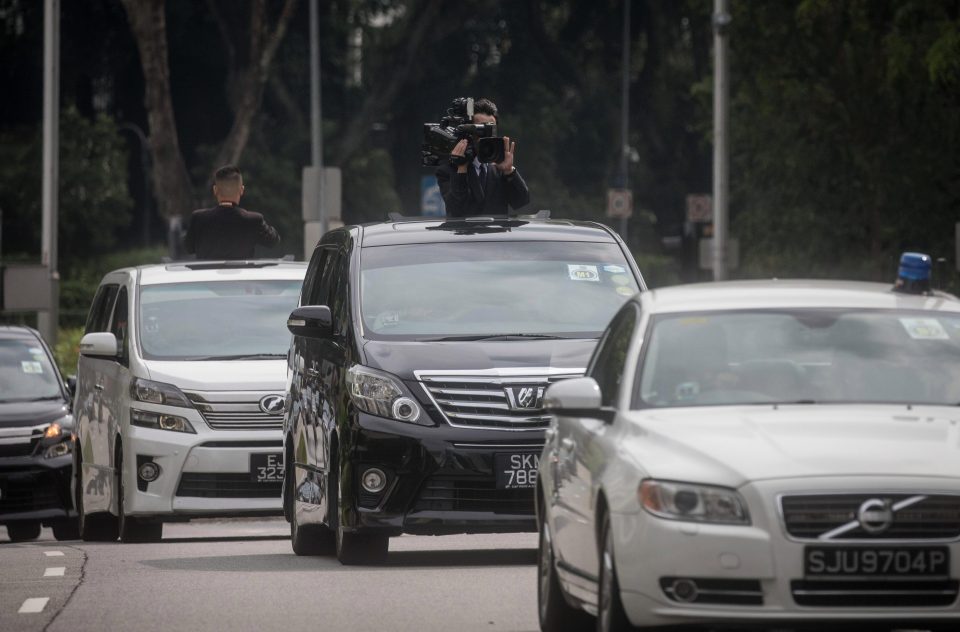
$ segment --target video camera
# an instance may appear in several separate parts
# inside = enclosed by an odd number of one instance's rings
[[[499,163],[505,159],[504,139],[496,135],[496,125],[491,123],[485,124],[473,124],[474,102],[473,98],[456,98],[439,123],[424,123],[424,141],[422,145],[422,166],[435,166],[446,160],[457,143],[463,139],[470,139],[465,154],[466,163],[472,162],[475,156],[481,163]]]

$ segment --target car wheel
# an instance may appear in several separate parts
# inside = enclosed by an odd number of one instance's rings
[[[41,532],[41,523],[38,521],[32,521],[28,522],[7,523],[7,532],[12,542],[21,542],[38,538]]]
[[[623,631],[633,629],[626,616],[622,601],[616,571],[611,528],[609,514],[605,514],[603,522],[603,536],[600,551],[600,581],[598,601],[597,632],[603,632]]]
[[[126,543],[134,543],[157,542],[162,539],[163,522],[145,522],[139,518],[127,515],[124,506],[125,490],[122,458],[117,460],[117,483],[116,488],[118,496],[118,528],[120,541]]]
[[[70,540],[76,540],[80,538],[79,521],[77,518],[68,518],[52,522],[52,529],[55,539],[59,541]]]
[[[303,525],[299,524],[293,489],[293,469],[291,465],[287,465],[285,473],[285,486],[284,509],[290,517],[290,524],[291,542],[294,553],[299,556],[332,555],[335,551],[335,540],[333,532],[328,528],[322,525],[311,524]]]
[[[335,463],[331,468],[331,479],[328,488],[328,501],[330,505],[330,519],[335,526],[336,555],[340,562],[345,565],[362,565],[382,563],[386,559],[389,546],[389,537],[380,535],[355,533],[344,531],[339,509],[342,497],[342,492]],[[336,493],[329,493],[335,490]]]
[[[544,632],[557,632],[589,629],[592,624],[592,617],[582,610],[569,605],[564,597],[556,572],[555,561],[547,521],[542,519],[540,529],[538,555],[538,609],[540,629]]]
[[[116,518],[107,512],[91,514],[85,512],[83,496],[82,464],[78,458],[77,465],[75,492],[75,505],[78,516],[78,526],[80,538],[85,541],[115,541],[118,536],[118,523]]]

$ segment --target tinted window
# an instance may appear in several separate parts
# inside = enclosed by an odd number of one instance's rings
[[[589,338],[598,338],[615,312],[639,287],[618,244],[578,242],[474,242],[420,244],[364,248],[361,257],[361,308],[364,327],[372,339],[428,339],[448,336],[518,334]]]
[[[957,405],[960,401],[960,315],[947,313],[871,310],[823,310],[819,309],[706,313],[658,316],[652,324],[641,371],[640,398],[645,405],[665,407],[783,402],[902,403]]]
[[[145,358],[177,360],[246,359],[285,357],[289,346],[290,335],[285,326],[287,318],[296,305],[301,287],[300,280],[251,280],[184,283],[142,286],[140,291],[138,333],[140,345]]]
[[[85,333],[98,332],[104,332],[108,330],[110,311],[113,306],[113,302],[118,292],[118,285],[114,284],[100,286],[89,311],[85,329]]]
[[[115,335],[120,353],[119,360],[125,364],[128,360],[128,315],[129,311],[128,302],[128,292],[125,286],[120,289],[115,305],[113,316],[111,320],[111,332]]]
[[[38,400],[43,399],[60,399],[62,395],[55,369],[45,351],[38,341],[29,339],[0,339],[0,401],[5,402]]]
[[[603,406],[614,406],[620,391],[626,356],[637,321],[637,309],[632,303],[617,314],[597,348],[587,374],[596,380],[601,390]]]
[[[335,251],[329,248],[316,250],[311,265],[311,273],[309,277],[309,285],[305,285],[303,305],[329,305],[330,281],[334,259]]]

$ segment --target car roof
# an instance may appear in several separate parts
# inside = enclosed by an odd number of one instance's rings
[[[139,273],[139,285],[236,280],[302,280],[305,275],[307,263],[284,260],[265,260],[214,261],[185,261],[145,265],[115,270],[106,276]]]
[[[517,217],[513,218],[472,217],[468,218],[418,218],[366,224],[360,225],[362,247],[424,243],[479,241],[567,241],[616,243],[617,239],[609,228],[596,222]]]
[[[37,339],[40,337],[37,331],[27,326],[11,325],[0,325],[0,338],[5,339]]]
[[[773,280],[736,281],[683,285],[660,288],[638,295],[644,310],[650,313],[670,313],[788,308],[840,308],[922,310],[960,312],[960,298],[941,292],[926,294],[909,294],[892,291],[892,284],[845,281],[813,280]]]

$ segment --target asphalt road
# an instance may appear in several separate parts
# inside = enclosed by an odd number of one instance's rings
[[[377,567],[345,567],[332,557],[297,558],[290,548],[287,523],[281,520],[207,520],[165,525],[163,542],[155,544],[56,542],[47,528],[36,542],[12,544],[0,526],[0,630],[13,632],[39,630],[74,632],[86,630],[215,630],[246,631],[299,630],[536,631],[536,534],[425,537],[405,536],[391,540],[387,563]]]

